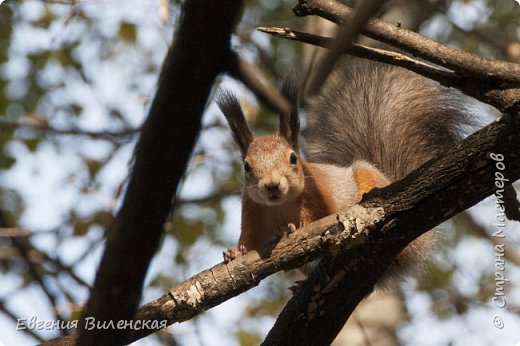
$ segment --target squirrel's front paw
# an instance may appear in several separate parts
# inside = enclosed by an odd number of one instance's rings
[[[241,255],[247,253],[247,249],[244,245],[240,245],[239,248],[233,247],[228,248],[226,251],[223,251],[223,255],[224,263],[226,264],[233,260],[239,255]]]
[[[282,235],[282,236],[291,234],[292,233],[296,231],[297,227],[292,223],[290,223],[285,226],[280,227],[280,231]]]

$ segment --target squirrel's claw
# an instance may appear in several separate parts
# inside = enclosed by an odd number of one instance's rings
[[[235,259],[238,255],[242,255],[248,252],[244,245],[240,245],[238,248],[234,247],[229,248],[225,251],[223,251],[223,259],[225,264],[226,264]]]
[[[280,227],[280,232],[281,230],[282,235],[288,235],[295,232],[297,229],[296,225],[292,223],[290,223],[285,226]]]

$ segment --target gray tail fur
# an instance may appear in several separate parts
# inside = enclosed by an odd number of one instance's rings
[[[346,63],[340,62],[323,87],[321,93],[307,104],[307,127],[304,134],[307,159],[311,162],[348,166],[356,159],[362,159],[371,163],[385,173],[390,180],[394,181],[403,177],[423,163],[443,152],[461,139],[462,128],[472,124],[472,119],[464,104],[460,93],[441,86],[437,83],[405,69],[375,62],[352,58]]]

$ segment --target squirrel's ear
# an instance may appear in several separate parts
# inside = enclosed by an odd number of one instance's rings
[[[248,148],[254,137],[252,132],[247,123],[239,102],[235,95],[229,91],[219,91],[216,98],[216,102],[226,118],[230,126],[234,138],[239,147],[243,157],[246,156]]]
[[[297,79],[295,75],[292,75],[287,77],[282,81],[280,90],[282,94],[292,105],[290,112],[286,114],[280,114],[280,133],[291,145],[294,150],[298,150],[298,139],[300,128],[299,116],[297,107],[298,97]]]

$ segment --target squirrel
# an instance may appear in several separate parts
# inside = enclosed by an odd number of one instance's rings
[[[245,183],[242,193],[242,208],[241,231],[237,248],[230,248],[223,254],[225,263],[248,251],[264,251],[265,245],[279,239],[285,230],[291,232],[316,220],[346,208],[360,201],[363,195],[375,187],[382,187],[402,178],[422,164],[446,150],[460,140],[463,127],[471,124],[469,112],[465,108],[459,93],[403,68],[357,58],[339,62],[323,86],[319,94],[305,104],[307,128],[303,131],[306,161],[302,159],[299,149],[300,122],[296,106],[289,114],[280,114],[279,133],[255,138],[247,123],[237,98],[231,92],[221,92],[216,102],[229,123],[234,138],[240,149],[244,164]],[[398,274],[407,274],[408,270],[430,254],[436,243],[434,232],[427,232],[407,246],[395,260]],[[299,95],[291,83],[284,83],[280,91],[294,105]]]

